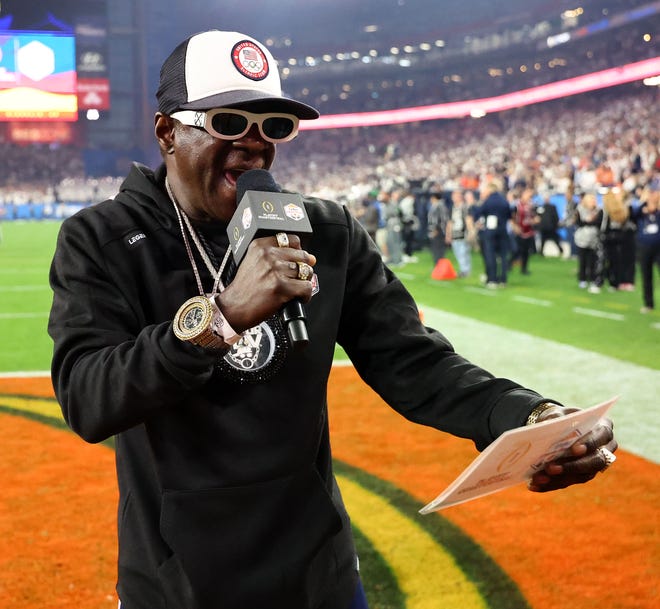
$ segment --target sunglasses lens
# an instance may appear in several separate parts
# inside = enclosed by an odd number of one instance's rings
[[[217,113],[212,117],[211,122],[213,129],[221,135],[230,137],[242,134],[246,129],[248,125],[248,121],[246,117],[238,114],[228,113]]]
[[[274,140],[279,140],[287,138],[294,130],[295,126],[294,121],[289,118],[283,117],[273,117],[266,119],[263,123],[262,128],[265,135]]]

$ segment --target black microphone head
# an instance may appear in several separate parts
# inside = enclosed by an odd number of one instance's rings
[[[246,191],[281,192],[281,189],[274,179],[272,175],[269,171],[262,169],[252,169],[241,174],[238,178],[236,184],[237,202],[240,203]]]

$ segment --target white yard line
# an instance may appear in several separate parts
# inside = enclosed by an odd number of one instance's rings
[[[0,293],[11,292],[18,292],[41,291],[50,291],[50,287],[47,285],[36,285],[21,285],[5,287],[0,288]]]
[[[530,297],[515,295],[512,300],[523,303],[528,304],[545,307],[552,307],[554,303],[551,301],[538,299]]]
[[[597,310],[584,308],[580,307],[575,307],[572,309],[574,313],[585,315],[617,321],[624,321],[625,317],[623,314],[611,313],[606,312]]]
[[[30,313],[0,313],[0,320],[24,319],[46,317],[50,316],[48,312],[40,312],[42,313],[35,312]]]
[[[467,286],[463,288],[465,291],[474,293],[486,296],[493,297],[497,295],[497,290],[491,290],[487,288],[480,288]]]
[[[46,378],[50,377],[50,371],[26,371],[24,372],[18,371],[16,372],[0,372],[0,378],[42,378]]]

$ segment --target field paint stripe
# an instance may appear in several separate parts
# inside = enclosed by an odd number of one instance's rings
[[[530,297],[515,295],[517,296],[513,296],[512,300],[524,303],[529,304],[546,307],[551,307],[554,303],[551,301],[538,299]]]
[[[651,326],[653,329],[660,330],[660,323],[655,323],[651,324]]]
[[[13,372],[0,372],[0,378],[50,378],[50,371],[15,371]]]
[[[11,408],[15,410],[37,414],[58,420],[64,421],[61,409],[58,403],[53,400],[49,400],[20,397],[13,397],[0,395],[0,405]]]
[[[413,274],[408,273],[400,272],[395,269],[395,273],[397,277],[398,278],[408,280],[412,280],[417,279],[417,276]]]
[[[22,285],[12,286],[0,288],[0,293],[11,292],[17,292],[40,291],[50,291],[50,287],[46,285]]]
[[[338,483],[352,520],[360,531],[367,537],[395,575],[400,589],[405,596],[407,609],[437,609],[439,603],[448,607],[463,607],[467,609],[484,609],[488,607],[476,588],[475,584],[468,579],[454,559],[429,533],[394,507],[385,499],[363,487],[344,475],[337,475]]]
[[[4,313],[0,314],[0,319],[9,319],[7,320],[16,319],[22,319],[44,317],[48,317],[49,313],[45,312],[37,313],[39,312],[34,312],[30,313]]]
[[[625,321],[625,316],[621,314],[609,313],[597,310],[584,308],[580,307],[575,307],[571,310],[576,313],[590,316],[618,321]]]
[[[615,395],[622,396],[609,414],[614,419],[618,442],[627,450],[660,464],[660,419],[657,415],[657,397],[660,393],[660,371],[532,335],[438,310],[430,306],[418,303],[424,314],[424,325],[436,328],[450,340],[458,353],[496,375],[511,379],[565,405],[583,407],[598,403]]]
[[[13,274],[11,275],[19,274],[24,275],[28,273],[37,273],[42,276],[44,269],[41,267],[21,267],[19,268],[0,268],[0,274]]]
[[[487,288],[480,288],[467,286],[463,288],[465,291],[482,295],[492,297],[496,296],[496,290],[491,290]]]

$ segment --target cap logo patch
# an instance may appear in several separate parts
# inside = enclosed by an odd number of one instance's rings
[[[257,81],[265,79],[268,75],[269,71],[268,61],[263,51],[254,42],[247,40],[236,43],[232,50],[232,60],[234,65],[241,74],[250,79]]]

